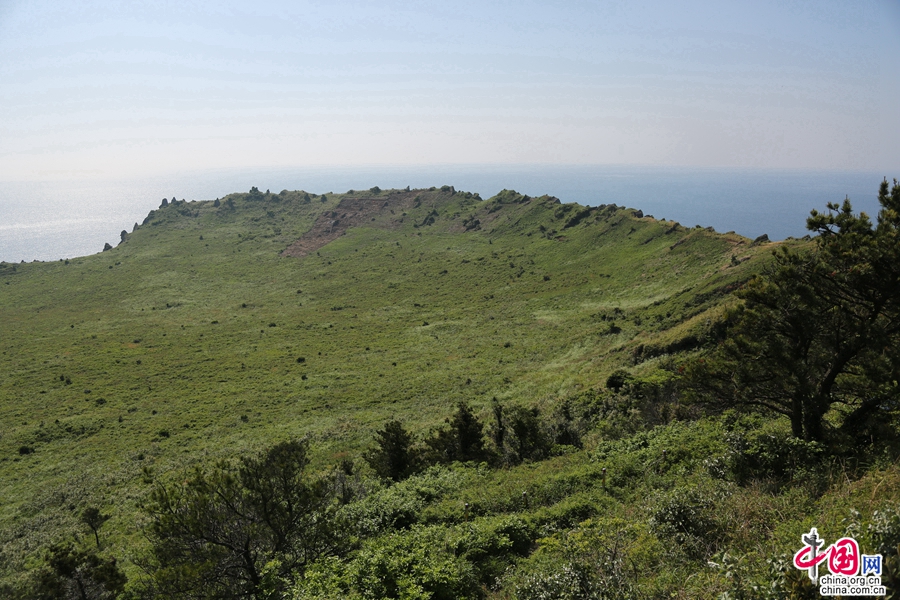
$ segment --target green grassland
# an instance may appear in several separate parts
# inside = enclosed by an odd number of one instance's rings
[[[0,264],[0,567],[5,581],[16,581],[53,541],[88,535],[77,514],[91,504],[112,516],[104,528],[104,551],[121,557],[129,576],[138,572],[131,561],[143,546],[138,505],[151,481],[179,477],[188,467],[258,450],[279,441],[306,436],[311,440],[314,469],[327,470],[344,459],[357,460],[384,422],[397,417],[419,436],[440,424],[463,399],[487,420],[491,399],[550,410],[561,401],[603,392],[605,379],[618,367],[651,381],[676,353],[689,352],[711,337],[732,291],[767,263],[773,245],[648,217],[614,204],[592,208],[505,191],[488,200],[446,188],[318,195],[301,192],[234,194],[215,203],[178,201],[155,211],[116,248],[99,254],[54,263]],[[869,515],[900,491],[900,475],[889,466],[841,483],[771,490],[761,485],[742,486],[710,477],[709,459],[728,453],[726,424],[709,418],[687,424],[669,415],[638,425],[632,416],[592,429],[584,448],[501,471],[473,465],[443,468],[396,486],[437,485],[417,502],[420,528],[408,532],[450,547],[468,525],[464,502],[483,523],[514,514],[528,522],[528,546],[502,565],[522,563],[521,573],[540,572],[542,560],[570,544],[600,547],[619,529],[631,564],[644,564],[639,583],[655,595],[700,596],[724,591],[730,579],[689,554],[670,565],[666,540],[653,536],[648,509],[679,501],[681,489],[696,490],[720,534],[715,548],[734,547],[758,564],[769,553],[791,549],[815,516],[835,524],[848,515],[850,498]],[[483,584],[484,592],[506,598],[527,576],[512,573],[504,586]],[[378,206],[361,216],[344,216],[355,197]],[[302,257],[281,254],[300,238],[306,241]],[[519,505],[527,489],[531,504]]]

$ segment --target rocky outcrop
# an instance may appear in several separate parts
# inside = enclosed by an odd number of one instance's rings
[[[407,192],[389,192],[385,194],[383,190],[378,196],[345,196],[334,209],[322,213],[309,231],[282,252],[283,256],[303,257],[345,234],[350,227],[373,226],[372,221],[378,220],[378,227],[389,228],[399,227],[405,217],[405,211],[417,208],[425,198],[430,204],[439,198],[450,198],[449,192],[436,192],[428,193],[422,190]]]

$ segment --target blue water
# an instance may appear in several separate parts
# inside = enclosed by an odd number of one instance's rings
[[[68,258],[100,252],[105,242],[116,244],[123,229],[129,231],[165,198],[208,200],[256,186],[262,190],[300,189],[317,193],[355,189],[417,187],[452,185],[458,190],[477,192],[485,199],[505,188],[535,196],[549,193],[564,201],[590,205],[613,203],[643,210],[645,214],[675,220],[686,226],[703,225],[753,238],[765,233],[773,240],[806,235],[805,220],[812,208],[824,209],[826,203],[850,197],[855,210],[877,214],[877,190],[882,177],[900,174],[839,172],[711,169],[621,166],[500,166],[446,165],[405,167],[389,166],[223,170],[175,173],[151,178],[103,181],[0,182],[0,260],[10,262]]]

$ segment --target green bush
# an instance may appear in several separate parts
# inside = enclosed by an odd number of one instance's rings
[[[884,557],[897,555],[900,548],[900,510],[896,507],[889,507],[884,509],[874,511],[872,518],[872,522],[868,525],[868,533],[875,547],[877,553],[880,553]]]
[[[816,586],[812,584],[806,573],[795,568],[790,555],[783,554],[766,560],[764,569],[756,573],[749,568],[746,557],[738,557],[725,552],[714,560],[709,561],[708,565],[717,570],[724,577],[726,590],[719,595],[719,600],[781,600],[786,598],[800,600],[815,600],[821,597]]]
[[[729,432],[725,437],[727,452],[720,459],[719,472],[740,485],[759,480],[771,480],[777,482],[786,482],[816,471],[825,457],[825,449],[822,444],[803,440],[769,428],[752,432]]]
[[[387,488],[379,490],[356,502],[349,504],[341,509],[343,521],[353,526],[358,536],[369,537],[393,530],[406,529],[420,522],[421,512],[427,504],[458,488],[462,482],[461,471],[443,466],[433,466],[425,471]]]
[[[481,598],[482,592],[472,565],[462,557],[457,556],[447,547],[446,532],[441,528],[419,526],[409,531],[380,537],[365,543],[352,559],[344,563],[331,559],[324,560],[309,569],[304,579],[298,582],[292,594],[293,600],[303,600],[341,598],[376,599],[399,598],[406,600],[461,600]]]
[[[634,569],[634,558],[640,554],[644,558],[642,568],[647,568],[656,560],[647,555],[659,551],[645,534],[620,520],[608,519],[600,521],[586,521],[577,528],[540,541],[542,548],[519,566],[519,570],[511,575],[507,581],[515,590],[516,598],[523,600],[601,600],[617,598],[639,599],[646,596],[637,586],[638,573]]]
[[[607,388],[617,392],[619,392],[632,378],[631,374],[626,369],[618,369],[608,376],[605,384]]]
[[[535,537],[534,526],[518,515],[504,515],[479,519],[475,521],[458,525],[449,531],[448,544],[454,555],[462,557],[470,562],[481,584],[491,586],[500,578],[516,557],[526,556],[530,551]]]
[[[707,487],[686,488],[681,487],[661,496],[649,521],[650,530],[663,542],[672,541],[690,558],[697,559],[709,556],[716,551],[724,533],[716,522],[715,511],[724,495],[722,491]]]
[[[546,458],[549,454],[552,442],[544,432],[540,418],[540,412],[536,407],[528,408],[514,406],[506,410],[507,430],[510,434],[507,441],[507,446],[514,462],[518,463],[527,460],[540,460]]]

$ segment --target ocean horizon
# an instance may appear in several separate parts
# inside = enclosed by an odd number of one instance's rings
[[[720,232],[733,231],[752,239],[766,233],[772,241],[807,235],[805,223],[811,209],[825,211],[827,202],[839,202],[849,196],[856,212],[864,211],[874,217],[878,210],[877,193],[882,178],[897,175],[869,172],[754,169],[728,169],[642,166],[541,165],[475,165],[377,166],[220,169],[170,173],[163,175],[106,180],[0,181],[0,262],[52,261],[99,253],[106,243],[117,245],[121,230],[130,231],[166,198],[192,201],[213,200],[234,192],[246,192],[253,186],[274,192],[284,189],[320,193],[367,189],[377,186],[383,189],[451,185],[462,191],[477,192],[486,199],[507,188],[533,196],[552,195],[564,202],[576,202],[585,205],[614,204],[642,210],[645,215],[674,220],[685,226],[711,227]]]

